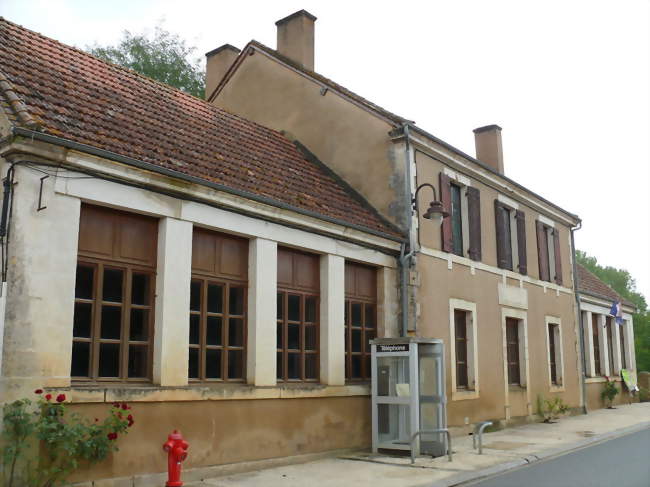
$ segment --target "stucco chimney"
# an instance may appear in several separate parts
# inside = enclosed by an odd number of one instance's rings
[[[309,70],[314,70],[314,34],[316,17],[304,10],[300,10],[276,22],[277,30],[277,51],[283,55],[298,63]]]
[[[205,54],[206,58],[205,93],[206,100],[210,96],[241,51],[241,50],[229,44],[225,44]]]
[[[475,135],[476,158],[482,162],[490,166],[500,174],[504,174],[503,153],[501,133],[502,128],[497,125],[489,125],[472,130]]]

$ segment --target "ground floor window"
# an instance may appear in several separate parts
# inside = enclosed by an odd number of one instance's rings
[[[370,340],[376,338],[377,308],[377,290],[376,269],[372,267],[354,263],[346,262],[345,268],[345,365],[346,379],[351,381],[360,380],[369,380],[371,376],[370,360],[371,352]]]
[[[521,370],[519,347],[519,320],[512,318],[506,318],[506,336],[507,358],[508,383],[512,385],[521,385],[521,381],[520,368]]]
[[[456,385],[457,389],[468,389],[468,373],[467,320],[467,312],[463,310],[454,310],[454,315],[456,366]]]
[[[598,314],[592,312],[592,338],[593,348],[594,366],[594,370],[595,376],[602,376],[603,374],[601,366],[601,351],[600,338],[599,323],[600,319]]]
[[[79,241],[79,253],[76,273],[71,373],[72,379],[113,381],[146,380],[151,378],[152,365],[153,309],[155,281],[157,219],[89,205],[82,205],[80,216]]]
[[[319,350],[320,294],[319,257],[291,249],[279,248],[277,266],[278,281],[276,322],[277,326],[277,340],[276,361],[278,381],[317,381],[319,377]]]

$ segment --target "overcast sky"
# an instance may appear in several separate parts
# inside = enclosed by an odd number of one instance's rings
[[[257,1],[125,0],[98,1],[76,0],[0,0],[0,16],[77,47],[118,42],[124,28],[136,32],[152,29],[159,21],[197,47],[197,56],[228,42],[240,48],[253,38],[275,49],[275,21],[302,8],[317,16],[315,70],[389,110],[415,121],[421,127],[471,155],[475,154],[472,129],[494,122],[502,127],[506,175],[583,219],[583,227],[576,235],[577,247],[597,257],[600,263],[629,270],[637,281],[637,288],[650,299],[650,9],[648,0],[480,1],[450,0],[400,2],[375,0],[371,2],[294,0]]]

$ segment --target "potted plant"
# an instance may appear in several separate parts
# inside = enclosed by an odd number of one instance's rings
[[[606,381],[601,392],[601,398],[607,405],[607,409],[616,409],[612,406],[614,398],[620,393],[614,381],[610,381],[609,377],[605,376]]]

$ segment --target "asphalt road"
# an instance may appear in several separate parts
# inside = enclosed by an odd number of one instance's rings
[[[464,484],[464,486],[499,487],[650,487],[650,428],[644,430],[581,449],[561,456],[534,463],[482,481]]]

